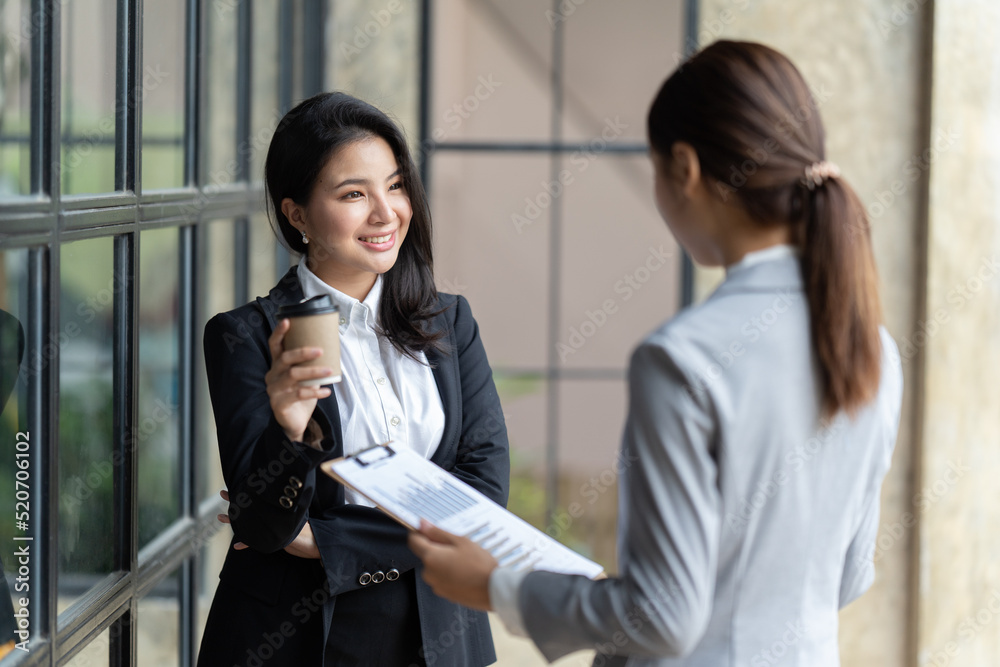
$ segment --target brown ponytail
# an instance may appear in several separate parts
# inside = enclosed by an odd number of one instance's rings
[[[760,225],[788,224],[801,245],[803,279],[810,311],[811,333],[820,368],[824,413],[829,416],[843,409],[851,414],[875,396],[880,378],[881,348],[878,329],[881,318],[877,278],[865,209],[849,184],[838,175],[823,179],[818,185],[805,180],[806,170],[825,159],[824,131],[815,100],[802,76],[788,58],[773,49],[756,43],[719,41],[698,52],[666,80],[649,110],[648,131],[651,148],[663,159],[669,159],[674,142],[683,141],[695,147],[703,172],[722,198],[734,197]]]
[[[881,350],[878,327],[881,317],[877,277],[864,208],[853,189],[841,178],[833,177],[811,193],[811,203],[802,246],[802,270],[809,307],[813,342],[819,358],[822,385],[824,389],[824,411],[829,415],[841,409],[852,412],[873,398],[879,384]]]

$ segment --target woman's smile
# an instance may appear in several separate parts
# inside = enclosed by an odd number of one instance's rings
[[[390,250],[394,247],[396,240],[396,232],[394,229],[391,233],[387,234],[367,236],[363,236],[358,239],[363,245],[375,251],[382,252]]]

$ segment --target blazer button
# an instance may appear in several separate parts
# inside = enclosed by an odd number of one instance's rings
[[[290,485],[287,485],[283,490],[285,495],[290,498],[296,498],[298,491]]]
[[[399,571],[395,567],[386,572],[385,577],[387,581],[394,581],[398,579],[400,575]]]
[[[378,584],[383,582],[385,579],[385,573],[380,570],[372,574],[371,579],[372,583]]]
[[[300,489],[303,487],[303,483],[300,479],[295,476],[291,476],[288,481],[290,485],[296,489]]]
[[[372,582],[373,578],[371,574],[367,572],[365,572],[360,575],[358,582],[361,586],[366,586]]]
[[[293,505],[292,499],[286,496],[282,496],[279,500],[279,504],[286,509],[290,509]]]

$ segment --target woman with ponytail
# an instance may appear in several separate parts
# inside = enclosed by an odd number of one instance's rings
[[[898,351],[880,323],[878,284],[865,212],[854,191],[825,154],[823,126],[807,83],[787,57],[761,44],[722,41],[701,50],[667,79],[649,109],[648,130],[658,209],[677,240],[700,265],[726,267],[726,279],[708,299],[679,313],[648,336],[633,353],[629,374],[629,411],[622,442],[623,460],[634,461],[620,480],[619,575],[602,580],[502,568],[475,544],[426,524],[409,542],[425,564],[424,577],[440,595],[477,609],[495,609],[511,631],[529,636],[550,661],[578,649],[597,649],[596,665],[758,666],[776,664],[815,667],[838,666],[838,611],[872,585],[880,493],[897,434],[902,388]]]

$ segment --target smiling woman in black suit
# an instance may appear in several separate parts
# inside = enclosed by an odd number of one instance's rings
[[[324,93],[303,101],[286,115],[275,132],[266,161],[266,187],[278,231],[288,247],[304,256],[265,297],[215,317],[205,327],[206,365],[230,507],[223,520],[232,524],[234,535],[207,623],[199,657],[200,666],[261,665],[487,665],[496,661],[487,617],[439,598],[413,571],[419,562],[406,547],[407,530],[316,469],[319,462],[389,440],[418,452],[501,504],[506,504],[509,478],[508,442],[501,408],[477,326],[464,297],[437,293],[433,283],[430,216],[424,192],[401,131],[382,111],[343,93]],[[343,380],[333,387],[302,387],[298,381],[325,377],[332,369],[300,365],[321,355],[319,348],[282,349],[289,322],[275,318],[279,306],[326,294],[339,306]]]

